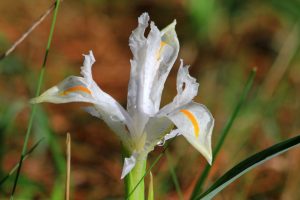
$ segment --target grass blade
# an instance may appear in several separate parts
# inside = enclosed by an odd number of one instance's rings
[[[41,70],[39,76],[38,84],[36,92],[36,96],[38,96],[40,93],[41,88],[43,81],[45,70],[45,68],[52,39],[55,25],[56,21],[56,18],[59,6],[60,0],[56,0],[54,13],[53,16],[52,22],[49,35],[47,44],[44,58]],[[27,150],[28,141],[30,136],[31,131],[34,117],[35,115],[36,109],[36,105],[33,105],[29,120],[25,138],[23,145],[22,152],[20,158],[19,165],[18,167],[16,176],[11,194],[11,198],[9,199],[13,200],[13,198],[16,188],[18,181],[19,176],[22,166],[22,162],[24,158],[25,154]]]
[[[172,178],[176,191],[178,195],[179,200],[183,200],[183,197],[181,189],[179,183],[177,176],[173,167],[172,157],[171,156],[168,151],[166,151],[166,155],[168,162],[169,170],[171,174]]]
[[[254,79],[256,74],[256,68],[253,68],[251,72],[246,83],[245,87],[239,100],[234,108],[234,109],[231,115],[226,124],[222,130],[220,134],[220,136],[217,142],[216,146],[213,151],[213,163],[216,158],[229,132],[229,131],[233,124],[245,100],[253,84]],[[203,185],[210,171],[211,167],[209,164],[206,164],[205,168],[198,180],[196,184],[192,194],[191,199],[194,199],[197,195],[201,193]]]
[[[24,33],[22,35],[18,40],[14,42],[14,43],[6,52],[1,54],[0,57],[0,61],[13,52],[15,48],[25,40],[35,28],[39,26],[52,11],[55,7],[55,3],[53,3],[39,18],[38,20],[34,22],[28,30]]]
[[[0,180],[0,186],[15,172],[18,168],[19,167],[19,163],[17,163],[10,171],[9,173]],[[44,138],[43,138],[41,139],[37,142],[36,143],[33,147],[32,145],[32,148],[29,149],[29,152],[28,150],[23,158],[23,161],[27,159],[30,154],[34,151]]]
[[[294,26],[292,30],[287,36],[287,38],[282,45],[281,49],[280,49],[277,57],[269,71],[267,76],[263,84],[261,89],[260,96],[265,100],[269,99],[273,94],[279,83],[290,66],[291,61],[295,56],[299,47],[299,22],[297,22]]]
[[[194,199],[211,199],[231,183],[244,174],[254,168],[262,164],[272,158],[281,154],[298,145],[299,145],[300,141],[300,135],[297,136],[289,139],[288,139],[282,142],[276,144],[262,151],[255,154],[241,162],[235,166],[227,172],[221,177],[205,192],[201,195],[198,196]]]

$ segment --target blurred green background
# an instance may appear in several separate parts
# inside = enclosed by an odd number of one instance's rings
[[[239,98],[247,78],[252,68],[257,67],[257,75],[250,94],[231,130],[222,150],[213,166],[206,185],[207,187],[227,170],[246,157],[286,138],[299,134],[300,126],[300,75],[299,38],[300,0],[247,0],[165,0],[130,1],[104,0],[64,0],[60,7],[52,45],[48,60],[43,91],[59,82],[69,75],[79,75],[84,53],[93,50],[96,60],[93,70],[94,79],[104,91],[110,94],[125,106],[129,76],[131,53],[128,46],[128,39],[131,32],[137,25],[137,16],[146,11],[160,29],[177,19],[176,28],[181,47],[179,56],[187,64],[191,65],[190,72],[200,83],[200,89],[196,101],[203,103],[209,108],[216,120],[213,135],[213,144]],[[73,103],[63,105],[45,104],[39,105],[30,142],[32,146],[39,138],[46,138],[25,162],[15,199],[63,199],[64,194],[65,158],[65,141],[67,132],[71,132],[72,142],[72,199],[122,199],[124,192],[123,184],[120,178],[122,166],[120,141],[102,121],[91,116],[80,109],[80,104]],[[0,61],[0,177],[4,176],[19,160],[30,112],[28,100],[33,97],[50,27],[51,17],[48,17],[12,54]],[[300,199],[300,149],[296,148],[270,161],[240,178],[218,195],[215,199],[250,199],[254,200],[271,199]],[[0,1],[0,53],[5,52],[54,1],[20,0],[18,1]],[[182,138],[178,137],[170,146],[169,151],[185,200],[190,196],[197,179],[206,163],[202,156]],[[178,199],[178,195],[173,184],[166,156],[153,169],[154,181],[155,199]],[[168,103],[176,95],[175,82],[178,66],[178,61],[174,67],[165,86],[162,104]],[[0,200],[9,197],[13,182],[13,177],[0,186]],[[160,146],[150,155],[149,162],[153,161],[161,150]]]

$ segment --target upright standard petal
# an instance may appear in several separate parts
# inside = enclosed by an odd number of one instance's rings
[[[156,72],[153,83],[150,96],[151,100],[152,101],[154,105],[154,109],[155,113],[159,111],[162,93],[164,86],[166,80],[169,74],[171,69],[175,62],[177,58],[179,50],[179,43],[175,29],[176,22],[174,19],[173,23],[172,23],[161,31],[161,41],[159,50],[157,53],[157,59],[161,60],[160,61],[160,64],[158,69]]]
[[[57,85],[49,89],[42,94],[38,97],[32,99],[30,103],[38,103],[45,102],[58,103],[81,102],[91,103],[93,105],[85,109],[90,113],[95,116],[101,117],[116,134],[120,136],[123,142],[128,146],[130,140],[129,135],[130,137],[128,130],[127,132],[126,125],[129,130],[132,129],[131,123],[132,125],[131,119],[128,114],[120,104],[114,99],[109,95],[101,90],[97,85],[92,78],[92,74],[91,70],[92,66],[95,61],[94,57],[91,51],[90,51],[89,55],[84,55],[84,63],[81,69],[81,73],[83,77],[70,76],[63,81]]]
[[[145,30],[148,25],[149,17],[147,13],[143,13],[138,20],[138,26],[132,33],[129,40],[129,45],[133,54],[133,58],[131,61],[131,72],[128,90],[128,100],[127,109],[132,116],[137,115],[136,113],[144,113],[152,117],[159,109],[161,95],[165,81],[177,57],[179,49],[179,44],[175,30],[175,21],[171,24],[161,31],[159,31],[152,21],[150,25],[151,30],[147,38],[145,36]]]
[[[192,102],[186,105],[180,107],[175,110],[167,115],[170,120],[176,125],[180,132],[187,140],[190,143],[203,155],[210,164],[212,163],[211,137],[214,124],[214,120],[211,114],[205,106],[197,103]]]

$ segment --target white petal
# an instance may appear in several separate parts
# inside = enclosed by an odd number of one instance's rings
[[[131,157],[127,158],[124,159],[124,163],[122,171],[121,178],[122,179],[133,169],[136,163],[136,156],[134,153]]]
[[[205,106],[197,103],[193,102],[179,108],[167,115],[172,122],[176,125],[180,132],[187,140],[190,143],[205,157],[207,161],[211,164],[212,160],[211,139],[212,132],[214,124],[214,120],[211,114]]]
[[[172,121],[168,119],[168,118],[164,116],[165,117],[151,117],[148,122],[145,128],[145,131],[147,135],[146,141],[144,149],[147,153],[148,152],[152,151],[157,144],[157,143],[163,139],[166,134],[170,133],[174,126]]]
[[[83,66],[81,68],[81,74],[85,79],[87,82],[91,83],[93,81],[92,74],[92,66],[95,62],[95,60],[92,50],[91,52],[90,50],[88,55],[83,55],[85,59],[84,60]]]
[[[91,70],[92,65],[95,61],[91,50],[89,55],[85,55],[84,65],[81,69],[81,73],[84,77],[71,76],[67,78],[56,86],[49,89],[39,96],[31,100],[31,103],[39,103],[43,102],[58,103],[81,102],[85,102],[93,104],[93,106],[88,108],[87,107],[87,111],[93,115],[99,117],[101,117],[116,134],[121,137],[122,141],[127,145],[129,138],[129,133],[126,128],[126,125],[129,130],[133,129],[132,128],[132,123],[131,119],[128,114],[116,100],[106,93],[101,90],[93,80]]]
[[[179,129],[174,129],[176,130],[172,130],[170,133],[165,135],[164,140],[166,141],[175,137],[181,135]]]
[[[149,17],[147,13],[145,13],[139,17],[138,21],[139,23],[137,28],[132,33],[129,40],[129,45],[133,54],[133,58],[131,61],[131,72],[128,91],[128,102],[127,109],[132,117],[138,113],[144,113],[150,116],[152,116],[158,111],[161,98],[161,94],[163,89],[163,86],[172,66],[176,59],[179,49],[179,45],[175,29],[175,21],[162,31],[159,31],[152,21],[150,25],[151,29],[147,38],[144,36],[146,27],[148,26]]]
[[[94,98],[93,91],[89,88],[88,87],[86,82],[84,78],[80,77],[72,76],[70,76],[63,81],[57,85],[49,89],[43,93],[38,97],[32,99],[30,103],[39,103],[43,102],[58,103],[79,102],[81,102],[96,103],[96,99]]]
[[[185,104],[189,102],[197,95],[198,91],[199,84],[197,83],[195,78],[191,77],[188,70],[189,66],[183,66],[183,62],[181,59],[181,64],[178,72],[177,79],[177,90],[178,94],[175,98],[174,101],[179,105]]]
[[[171,111],[192,101],[193,99],[197,94],[199,85],[196,81],[196,79],[190,76],[188,70],[189,66],[183,66],[183,62],[181,59],[181,63],[177,76],[177,94],[171,103],[162,108],[159,113],[163,115],[167,114]]]
[[[176,130],[173,130],[169,133],[164,136],[165,137],[156,144],[159,146],[163,146],[167,140],[171,139],[177,136],[181,135],[179,129],[174,129]]]
[[[83,108],[84,110],[93,116],[101,119],[104,120],[111,130],[120,138],[123,143],[123,145],[128,149],[132,149],[130,148],[131,142],[131,135],[128,129],[129,129],[125,122],[120,120],[120,119],[111,114],[111,112],[106,112],[98,106],[96,105],[92,105],[94,106],[88,106]]]
[[[179,43],[175,29],[176,21],[174,20],[171,24],[161,31],[161,42],[160,49],[158,53],[159,59],[161,60],[160,65],[158,69],[154,78],[153,84],[150,97],[154,105],[155,113],[159,110],[160,106],[161,98],[165,82],[170,71],[175,62],[178,55],[179,49]]]
[[[93,116],[98,118],[102,119],[102,117],[99,111],[97,111],[95,107],[91,106],[86,106],[88,107],[84,107],[83,110],[87,112]]]
[[[101,91],[93,80],[91,71],[92,65],[96,61],[91,50],[88,55],[84,55],[84,62],[81,68],[81,73],[84,77],[71,76],[67,78],[56,86],[49,89],[38,97],[31,100],[32,104],[33,103],[47,102],[56,103],[81,102],[96,103],[99,91]]]
[[[133,116],[136,111],[138,102],[138,91],[140,83],[139,82],[141,71],[142,66],[139,66],[139,62],[143,62],[139,60],[143,59],[146,55],[146,52],[147,44],[145,36],[144,37],[145,30],[148,25],[149,17],[148,13],[143,13],[138,19],[138,26],[132,33],[129,39],[129,45],[133,55],[133,60],[131,60],[131,67],[130,78],[128,88],[127,111]],[[141,57],[141,59],[138,58]]]

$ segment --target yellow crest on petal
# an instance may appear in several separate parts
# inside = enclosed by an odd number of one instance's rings
[[[78,86],[74,86],[67,89],[62,92],[61,95],[62,96],[68,95],[69,93],[76,92],[83,92],[89,94],[91,94],[91,91],[87,88],[83,86],[79,85]]]
[[[188,110],[184,109],[179,111],[181,112],[190,120],[193,125],[194,129],[194,133],[196,137],[197,138],[198,138],[200,130],[198,122],[196,118],[193,113],[192,113]]]

